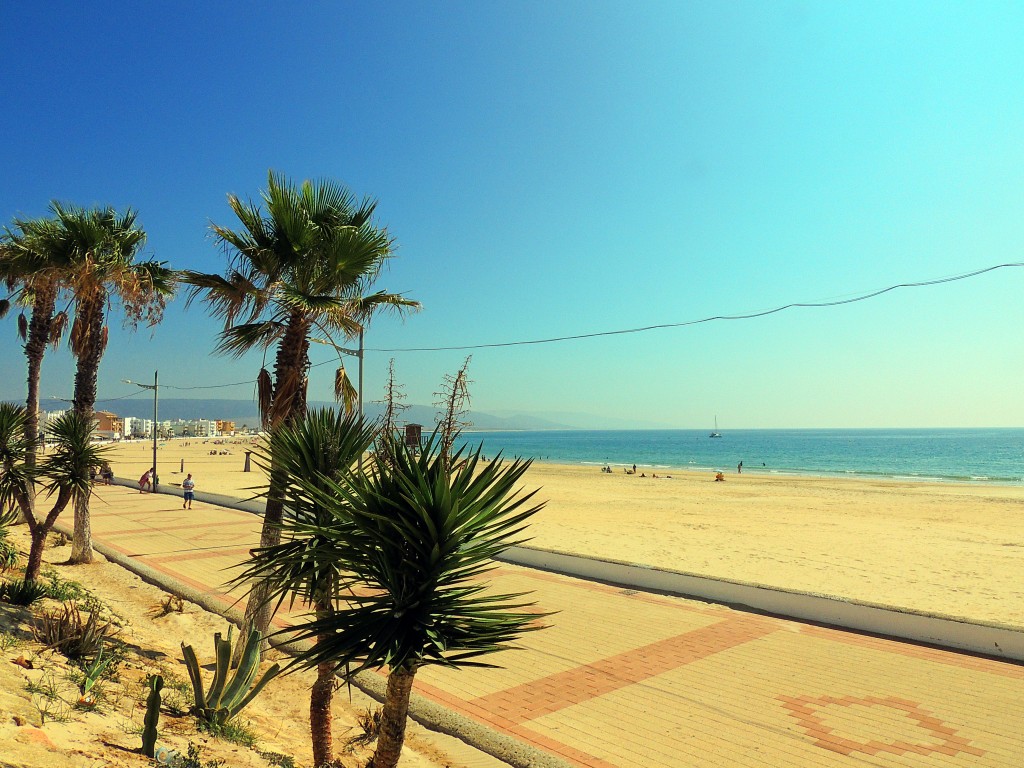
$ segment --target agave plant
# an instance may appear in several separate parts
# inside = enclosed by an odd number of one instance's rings
[[[32,620],[31,627],[34,637],[43,644],[58,651],[70,660],[80,660],[99,655],[106,640],[117,634],[118,630],[112,622],[101,620],[98,610],[91,610],[84,619],[80,610],[75,602],[69,602],[52,611],[44,612]]]
[[[281,670],[279,663],[272,665],[257,682],[257,677],[260,658],[260,634],[257,630],[250,633],[241,656],[242,662],[229,681],[232,645],[232,630],[229,626],[228,637],[224,640],[219,632],[214,637],[216,660],[215,673],[208,692],[204,690],[200,665],[192,647],[182,643],[183,656],[192,682],[195,701],[194,713],[200,720],[214,727],[221,727],[236,716]]]

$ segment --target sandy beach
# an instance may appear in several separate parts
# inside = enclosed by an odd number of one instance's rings
[[[531,546],[918,610],[1024,627],[1024,487],[760,475],[752,473],[726,475],[726,482],[715,482],[711,474],[666,470],[670,478],[601,473],[598,468],[537,463],[529,470],[523,487],[541,489],[537,497],[548,502],[530,526]],[[194,475],[197,490],[240,498],[252,496],[248,489],[265,482],[254,462],[250,474],[243,471],[249,441],[240,438],[223,442],[171,440],[159,447],[158,460],[162,484],[181,485],[181,466]],[[137,442],[115,446],[109,454],[115,476],[135,480],[152,464],[152,443]]]

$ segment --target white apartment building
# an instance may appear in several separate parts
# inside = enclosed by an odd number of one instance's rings
[[[135,417],[124,417],[123,421],[124,425],[124,433],[125,437],[138,438],[150,438],[152,435],[152,420]]]
[[[217,422],[213,420],[201,419],[195,420],[184,420],[174,424],[176,437],[210,438],[219,436],[217,428]]]

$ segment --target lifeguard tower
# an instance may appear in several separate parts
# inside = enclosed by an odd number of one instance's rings
[[[407,447],[415,450],[418,452],[421,446],[422,440],[422,425],[413,423],[410,423],[405,425],[405,443]]]

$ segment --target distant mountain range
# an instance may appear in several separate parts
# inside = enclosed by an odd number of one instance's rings
[[[472,423],[468,430],[495,431],[598,429],[650,429],[667,428],[672,425],[645,422],[635,422],[583,413],[562,412],[544,413],[513,411],[486,412],[470,411],[466,420]],[[158,403],[160,420],[182,420],[205,419],[234,421],[239,428],[243,426],[256,427],[260,422],[257,404],[253,401],[222,399],[191,399],[161,398]],[[152,418],[152,400],[132,399],[116,402],[98,403],[96,408],[110,411],[122,417]],[[434,406],[410,405],[402,414],[402,422],[420,423],[431,430],[436,422],[437,410]],[[61,410],[70,407],[65,401],[43,399],[40,407],[45,411]],[[364,405],[367,417],[374,419],[381,415],[383,408],[379,403],[369,403]],[[337,407],[333,402],[318,401],[310,403],[310,407]]]

